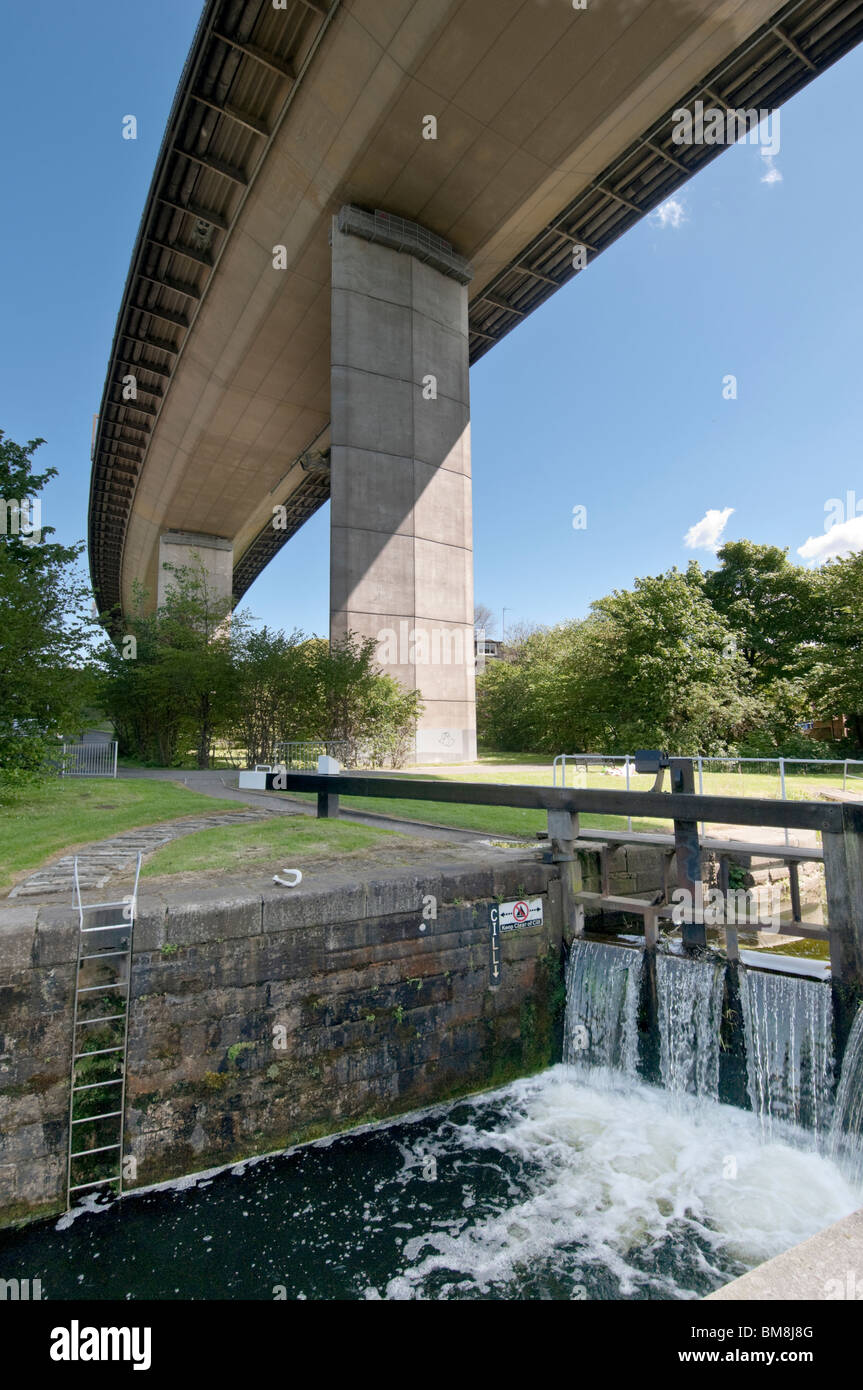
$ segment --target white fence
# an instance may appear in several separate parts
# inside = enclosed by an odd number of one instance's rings
[[[711,757],[697,755],[693,759],[699,778],[699,792],[703,791],[704,772],[737,771],[743,779],[747,774],[744,765],[750,765],[752,774],[764,769],[775,768],[781,799],[786,799],[786,771],[791,775],[797,769],[812,768],[813,775],[828,776],[831,767],[842,771],[842,790],[849,790],[849,778],[853,787],[854,777],[863,779],[863,760],[847,759],[758,758],[740,757]],[[631,775],[635,770],[634,754],[618,755],[584,754],[558,755],[553,762],[553,785],[557,786],[558,768],[561,773],[561,786],[565,786],[567,763],[578,773],[581,769],[586,776],[591,769],[624,778],[629,789]]]
[[[321,741],[299,741],[276,744],[273,750],[272,764],[283,764],[288,771],[317,771],[318,758],[325,755],[336,758],[344,767],[352,762],[352,747],[347,741],[337,740]]]
[[[727,794],[775,797],[784,800],[818,796],[819,782],[822,787],[832,781],[838,786],[840,776],[842,791],[855,790],[863,794],[863,760],[847,759],[760,758],[696,756],[692,758],[697,778],[697,790],[702,795],[705,790],[705,776],[723,774],[735,776],[735,788]],[[591,774],[596,778],[619,777],[627,790],[633,789],[631,784],[635,774],[635,755],[561,754],[553,760],[553,785],[558,787],[558,771],[561,786],[566,787],[567,765],[572,769],[574,787],[589,787]],[[765,776],[773,779],[775,785],[765,787]],[[627,828],[632,829],[630,817]],[[784,838],[788,841],[787,827]]]
[[[558,786],[558,767],[561,773],[561,786],[566,787],[566,768],[568,762],[573,768],[573,786],[587,788],[589,771],[593,770],[598,773],[619,777],[623,780],[627,791],[631,789],[631,777],[634,773],[634,759],[633,755],[561,754],[553,760],[553,786]],[[632,831],[632,817],[627,816],[627,828]]]
[[[97,777],[117,778],[117,760],[118,742],[63,743],[62,747],[60,776]]]

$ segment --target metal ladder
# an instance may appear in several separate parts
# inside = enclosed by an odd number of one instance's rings
[[[75,982],[67,1159],[67,1209],[71,1208],[73,1193],[116,1185],[116,1196],[123,1191],[123,1156],[127,1050],[133,930],[142,855],[138,854],[133,893],[118,902],[83,904],[81,897],[77,855],[74,861],[75,894],[79,917],[79,932]],[[117,1155],[117,1170],[99,1177],[90,1177],[95,1163],[82,1172],[80,1162],[109,1154]],[[102,1024],[109,1029],[110,1046],[87,1047],[89,1030]],[[81,981],[101,973],[102,969],[114,971],[114,980],[87,984]],[[107,1075],[87,1080],[88,1059],[102,1058],[95,1066]],[[106,1014],[98,1009],[99,995],[113,997]],[[81,1134],[90,1147],[78,1148]],[[112,1107],[118,1087],[120,1092],[117,1108]],[[86,1113],[92,1103],[96,1109],[93,1114]],[[90,1012],[90,1004],[97,1005],[97,1012]],[[111,1124],[106,1133],[100,1127]],[[73,1180],[87,1175],[87,1181]]]

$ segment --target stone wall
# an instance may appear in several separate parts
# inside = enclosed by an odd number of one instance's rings
[[[610,890],[613,895],[650,898],[663,887],[663,849],[653,845],[634,843],[614,847],[610,863]],[[755,859],[741,851],[730,855],[732,862],[738,865],[741,876],[737,886],[749,887],[773,883],[779,887],[783,908],[790,906],[789,871],[781,857],[770,859],[762,856]],[[804,906],[812,906],[824,902],[826,907],[823,864],[803,862],[798,868],[801,897]],[[593,893],[601,890],[600,854],[587,843],[581,842],[580,856],[584,889]],[[701,855],[705,885],[718,885],[719,861],[716,852],[706,851]],[[676,883],[676,857],[672,855],[668,867],[669,884],[672,891]],[[613,915],[605,914],[611,922]]]
[[[649,898],[663,887],[663,852],[652,845],[629,844],[616,846],[611,853],[609,878],[611,895]],[[596,892],[601,891],[600,851],[590,848],[580,848],[579,854],[585,891]],[[674,871],[674,861],[672,860],[672,875]]]
[[[0,1224],[63,1209],[65,1187],[77,921],[68,910],[61,914],[55,909],[23,907],[0,911]]]
[[[458,865],[358,880],[322,873],[293,891],[272,886],[141,900],[135,929],[129,1037],[125,1152],[140,1186],[198,1171],[490,1086],[544,1067],[559,1057],[563,999],[560,885],[557,868],[529,859],[500,858],[491,866]],[[0,915],[0,1225],[53,1213],[64,1208],[69,1078],[77,916],[67,908],[17,908]],[[542,895],[544,922],[501,934],[501,984],[490,988],[489,910],[497,900]],[[436,901],[437,917],[422,916],[430,898]]]

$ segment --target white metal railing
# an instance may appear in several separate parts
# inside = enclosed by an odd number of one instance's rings
[[[843,776],[843,790],[848,790],[848,776],[854,777],[863,778],[863,760],[845,760]],[[849,772],[849,768],[858,767],[862,770],[857,772],[853,771]]]
[[[118,744],[116,740],[111,742],[73,743],[63,743],[62,747],[60,776],[101,777],[117,778],[117,760]]]
[[[294,741],[275,744],[273,751],[273,764],[283,764],[288,771],[316,771],[319,756],[329,756],[335,758],[344,766],[352,761],[352,751],[350,743],[345,740],[319,740],[317,741]]]
[[[745,795],[746,764],[751,766],[752,774],[756,771],[755,765],[776,769],[777,785],[780,800],[790,800],[787,772],[795,766],[814,768],[814,776],[826,775],[831,767],[842,771],[842,790],[848,790],[849,779],[860,778],[863,792],[863,760],[851,759],[721,757],[695,755],[693,762],[697,769],[699,795],[704,793],[704,774],[724,768],[739,771],[741,781],[741,795]],[[566,787],[566,765],[572,766],[576,777],[582,772],[584,780],[574,784],[586,787],[589,771],[604,772],[608,775],[625,777],[626,790],[630,790],[631,774],[634,770],[634,755],[579,754],[558,754],[553,761],[553,785],[557,786],[558,768],[561,774],[561,786]],[[755,794],[763,797],[766,793],[760,787]],[[789,830],[785,827],[785,842],[789,841]],[[631,829],[631,816],[627,828]]]
[[[605,767],[609,774],[625,776],[627,788],[629,790],[629,770],[630,764],[634,765],[634,757],[630,755],[608,755],[581,753],[577,754],[562,754],[555,757],[553,764],[553,785],[557,787],[557,770],[560,765],[562,775],[561,786],[566,786],[566,767],[569,763],[577,773],[582,768],[586,774],[589,768],[601,769]],[[624,764],[621,769],[617,764]]]
[[[863,768],[863,760],[845,759],[763,758],[729,757],[706,757],[698,756],[695,760],[698,768],[699,792],[703,794],[705,765],[720,764],[726,767],[739,765],[742,795],[745,795],[745,783],[746,771],[743,764],[767,766],[775,766],[779,785],[779,799],[789,800],[786,770],[794,766],[815,768],[814,775],[826,775],[829,768],[842,769],[842,790],[847,790],[849,769],[857,766]],[[785,843],[789,844],[789,830],[786,825],[784,832]],[[859,775],[852,772],[852,776]]]
[[[589,769],[604,770],[608,775],[624,777],[626,791],[630,790],[631,771],[634,766],[634,758],[629,754],[621,755],[577,754],[571,755],[561,754],[554,759],[553,768],[553,785],[557,787],[557,768],[561,766],[561,786],[566,787],[566,766],[568,761],[573,766],[575,778],[583,769],[584,778],[583,782],[574,781],[574,785],[587,787],[587,777]],[[632,817],[627,816],[627,829],[632,831]]]

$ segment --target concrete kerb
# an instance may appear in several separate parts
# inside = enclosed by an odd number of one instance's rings
[[[38,914],[36,908],[16,907],[0,913],[0,980],[5,975],[29,968],[38,961],[37,948],[37,932]]]
[[[863,1208],[711,1293],[705,1301],[831,1301],[863,1298]]]
[[[64,907],[39,906],[37,919],[34,962],[38,967],[51,968],[62,965],[73,965],[77,958],[78,912],[70,906]],[[8,909],[1,909],[0,922],[5,921]]]

